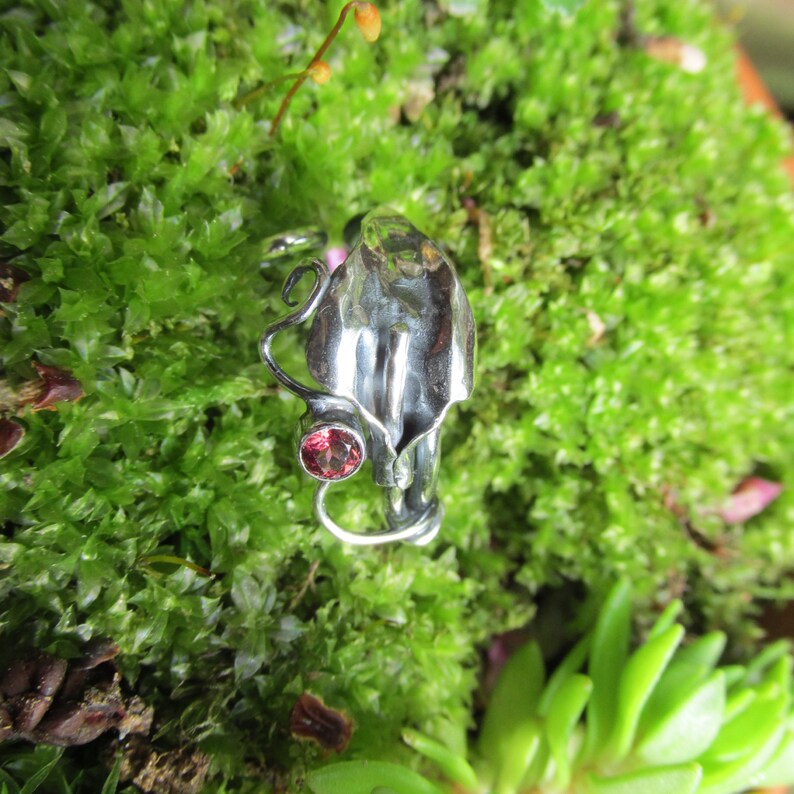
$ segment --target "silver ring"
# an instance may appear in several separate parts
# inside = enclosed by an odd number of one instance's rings
[[[314,501],[318,522],[341,541],[358,545],[373,545],[403,540],[422,546],[438,535],[444,510],[436,495],[440,456],[440,426],[451,404],[467,399],[472,391],[476,337],[471,309],[453,265],[441,250],[405,219],[389,210],[381,209],[368,214],[362,221],[361,236],[343,263],[332,273],[320,259],[312,259],[295,268],[285,282],[281,297],[293,310],[267,327],[259,343],[262,359],[279,383],[306,402],[307,411],[301,421],[297,451],[298,462],[307,474],[319,481]],[[369,459],[374,481],[385,489],[385,527],[370,533],[345,530],[330,517],[325,502],[328,487],[355,475]],[[305,351],[309,372],[320,388],[304,385],[287,374],[274,360],[271,343],[278,332],[307,321],[314,314]],[[311,272],[315,279],[309,295],[299,306],[290,297],[298,282]]]

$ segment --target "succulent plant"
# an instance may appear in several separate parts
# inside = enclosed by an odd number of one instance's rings
[[[787,642],[770,645],[746,666],[717,666],[725,645],[725,635],[717,630],[682,646],[684,627],[675,622],[683,604],[674,600],[660,616],[641,645],[629,653],[632,594],[630,585],[624,580],[613,587],[602,608],[594,629],[578,642],[547,679],[539,645],[532,640],[514,653],[502,670],[483,718],[472,759],[465,759],[429,737],[408,729],[403,740],[435,764],[440,773],[431,779],[389,762],[352,761],[328,765],[309,774],[308,785],[315,794],[439,794],[451,791],[503,794],[736,794],[757,786],[787,785],[794,782],[794,730],[792,722],[792,659]]]

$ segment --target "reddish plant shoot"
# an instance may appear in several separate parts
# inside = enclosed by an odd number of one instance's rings
[[[336,23],[303,72],[299,73],[295,81],[285,96],[271,125],[270,136],[274,136],[285,113],[292,99],[306,79],[310,76],[317,83],[327,82],[330,77],[330,68],[322,61],[322,57],[338,34],[349,12],[353,10],[356,23],[362,35],[367,42],[374,42],[379,37],[381,29],[380,15],[376,7],[371,3],[354,0],[345,5],[342,9]],[[324,64],[326,71],[318,64]]]

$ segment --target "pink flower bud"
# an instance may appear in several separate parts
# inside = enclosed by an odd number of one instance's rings
[[[324,253],[324,258],[331,274],[344,262],[348,255],[348,250],[343,247],[328,248]]]

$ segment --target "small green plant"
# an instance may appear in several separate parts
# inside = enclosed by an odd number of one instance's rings
[[[435,764],[446,782],[436,783],[396,764],[354,761],[329,765],[310,774],[308,782],[313,794],[386,794],[439,794],[446,791],[503,794],[736,794],[754,786],[786,785],[794,782],[794,732],[792,725],[792,659],[787,642],[772,644],[747,666],[716,667],[727,640],[722,632],[712,632],[682,647],[684,628],[675,622],[683,604],[674,600],[657,620],[644,643],[629,653],[632,593],[625,580],[614,587],[603,605],[595,629],[580,640],[547,679],[539,644],[530,641],[510,658],[500,675],[481,725],[474,756],[470,761],[428,737],[411,730],[404,732],[404,741]]]

